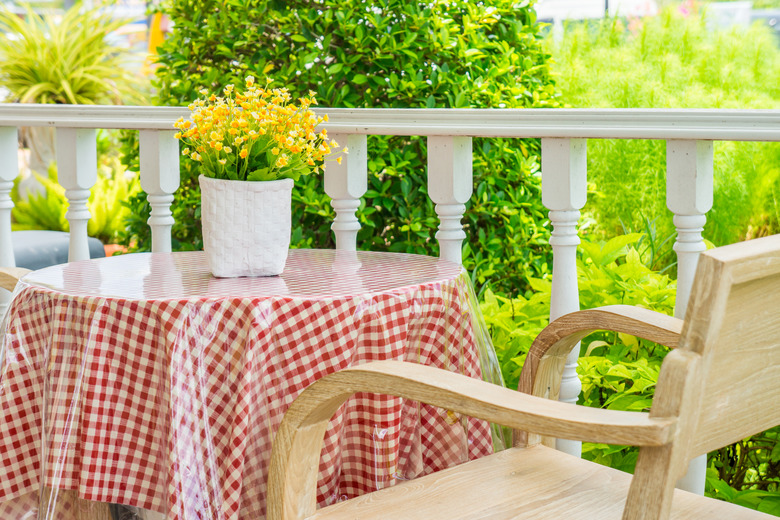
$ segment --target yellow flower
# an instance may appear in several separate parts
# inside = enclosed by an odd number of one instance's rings
[[[279,168],[306,163],[314,173],[322,171],[321,162],[339,145],[328,139],[326,130],[317,127],[327,119],[317,116],[309,107],[316,105],[315,92],[310,91],[308,96],[293,98],[287,88],[271,88],[271,80],[267,78],[265,86],[257,86],[254,76],[244,76],[244,84],[237,89],[232,85],[225,86],[219,96],[201,89],[201,98],[188,105],[192,115],[189,119],[179,118],[174,125],[176,137],[182,141],[183,154],[195,160],[202,160],[214,165],[220,164],[216,170],[223,174],[224,168],[237,169],[224,174],[233,177],[240,172],[239,162],[229,159],[233,151],[242,159],[248,159],[252,144],[256,139],[261,150],[271,149],[272,154],[259,153],[253,160],[258,168],[267,167]],[[343,154],[339,154],[337,161],[343,162]]]
[[[336,158],[337,163],[340,164],[342,163],[342,156],[340,156]]]
[[[348,154],[349,149],[347,148],[349,147],[344,147],[342,151],[343,154]]]

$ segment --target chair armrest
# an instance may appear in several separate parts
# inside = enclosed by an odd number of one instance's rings
[[[574,312],[563,316],[550,323],[537,337],[528,352],[520,376],[518,391],[524,393],[557,401],[559,392],[565,360],[575,345],[590,333],[600,330],[605,330],[626,333],[673,348],[678,346],[683,324],[683,320],[653,311],[637,307],[624,305],[615,305]],[[516,436],[514,445],[524,445],[528,440],[522,435]],[[530,443],[536,443],[538,439],[532,439]]]
[[[270,469],[268,509],[269,519],[302,518],[313,513],[316,506],[316,481],[323,438],[329,419],[350,396],[357,392],[370,392],[394,395],[438,406],[464,414],[515,428],[573,439],[607,443],[646,446],[662,446],[670,441],[675,429],[675,419],[651,418],[646,413],[594,409],[531,396],[455,373],[418,364],[393,361],[380,361],[349,368],[322,378],[304,391],[289,408],[276,434],[274,442]]]
[[[19,279],[30,271],[28,269],[13,267],[0,267],[0,287],[9,291],[13,291]]]

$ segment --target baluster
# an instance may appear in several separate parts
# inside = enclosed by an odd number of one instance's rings
[[[70,226],[70,239],[68,257],[69,262],[91,258],[89,254],[87,227],[90,216],[87,206],[90,190],[97,180],[96,130],[87,128],[57,128],[57,148],[56,152],[59,183],[63,186],[69,205],[66,215]]]
[[[329,161],[325,170],[325,191],[331,198],[331,204],[337,214],[331,227],[336,237],[336,248],[342,250],[356,251],[357,234],[361,226],[355,214],[360,205],[360,200],[367,190],[367,136],[362,135],[333,134],[329,136],[338,142],[340,146],[348,148],[348,154],[342,156],[341,165],[334,161]]]
[[[173,193],[177,190],[180,184],[179,157],[179,146],[178,141],[174,136],[177,131],[157,130],[140,130],[139,135],[140,175],[142,188],[147,194],[147,198],[151,207],[151,214],[148,220],[152,236],[152,252],[171,252],[172,248],[171,239],[171,228],[175,222],[171,210],[171,204],[174,199]]]
[[[563,315],[579,310],[579,303],[576,262],[576,250],[579,243],[576,226],[580,216],[580,210],[586,202],[587,190],[587,141],[582,139],[544,138],[542,142],[542,202],[549,210],[549,217],[553,225],[552,235],[550,241],[553,251],[553,278],[552,283],[550,317],[551,321]],[[566,359],[559,395],[559,401],[576,403],[581,389],[581,385],[576,370],[579,348],[579,343]],[[556,445],[557,449],[576,456],[581,455],[581,443],[577,441],[558,439]]]
[[[7,267],[16,267],[11,232],[11,212],[14,205],[9,194],[13,186],[13,181],[19,173],[18,162],[18,129],[14,127],[0,127],[0,266]],[[0,322],[7,309],[11,296],[8,291],[0,289]]]
[[[461,222],[466,208],[465,204],[470,199],[473,190],[472,149],[472,137],[428,136],[428,195],[435,204],[435,209],[440,221],[436,235],[440,248],[440,257],[462,265],[462,243],[467,237]]]
[[[675,317],[684,318],[700,253],[707,250],[701,234],[706,221],[706,213],[712,208],[713,198],[713,145],[712,141],[670,140],[667,143],[667,206],[674,214],[674,222],[678,235],[674,247],[678,260],[677,268],[678,272]],[[691,461],[687,474],[677,483],[677,487],[703,495],[706,473],[706,454]]]

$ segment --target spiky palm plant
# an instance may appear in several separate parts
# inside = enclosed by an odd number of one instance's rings
[[[115,20],[94,10],[81,12],[77,5],[60,17],[53,14],[37,14],[28,7],[25,17],[21,17],[6,8],[0,12],[0,85],[9,91],[8,101],[27,103],[92,104],[121,104],[127,102],[138,103],[143,101],[139,88],[139,82],[126,67],[127,51],[110,43],[107,37],[124,24],[121,20]]]

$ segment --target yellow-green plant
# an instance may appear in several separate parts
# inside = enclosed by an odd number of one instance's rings
[[[88,225],[88,234],[99,239],[105,243],[114,243],[119,235],[124,229],[125,221],[130,213],[130,209],[121,203],[140,191],[140,183],[137,175],[129,177],[120,164],[118,158],[108,158],[106,163],[100,165],[97,181],[91,192],[87,205],[91,215]],[[65,216],[68,206],[64,188],[58,183],[57,166],[53,162],[49,168],[47,176],[33,173],[43,189],[40,193],[33,192],[27,193],[25,198],[20,196],[16,185],[12,192],[12,198],[16,201],[12,212],[14,230],[45,229],[61,231],[69,231],[69,224]]]
[[[313,92],[298,99],[298,105],[291,102],[292,97],[286,88],[275,89],[258,87],[252,75],[245,79],[246,91],[236,91],[231,83],[223,89],[224,97],[219,97],[205,89],[200,90],[202,97],[189,105],[192,115],[187,121],[181,118],[174,125],[180,130],[175,136],[188,146],[181,153],[201,164],[201,173],[207,177],[230,180],[266,181],[287,178],[296,180],[302,175],[319,172],[324,160],[339,144],[328,139],[326,130],[317,131],[316,126],[327,119],[315,115],[310,106],[317,103]],[[342,158],[335,159],[340,163]]]
[[[23,18],[6,7],[0,10],[0,85],[9,91],[7,101],[31,103],[86,104],[119,104],[127,102],[143,103],[139,81],[129,70],[125,62],[129,52],[110,43],[107,37],[124,24],[123,20],[115,20],[94,10],[82,11],[78,5],[60,17],[50,14],[38,14],[28,8]]]
[[[686,16],[674,5],[670,5],[658,16],[624,23],[621,19],[609,19],[595,25],[569,24],[561,42],[549,39],[562,96],[566,103],[575,108],[683,108],[780,109],[780,48],[775,37],[768,28],[760,25],[719,29],[708,26],[706,13],[693,9]],[[668,236],[675,232],[671,214],[666,206],[666,173],[665,142],[658,140],[592,140],[588,145],[588,172],[595,194],[583,212],[598,222],[606,238],[627,230],[642,231],[647,221],[653,222],[659,236]],[[780,147],[777,143],[715,142],[714,206],[707,218],[705,237],[719,246],[751,236],[780,232]]]

